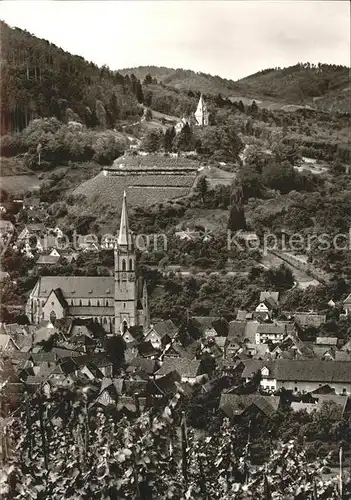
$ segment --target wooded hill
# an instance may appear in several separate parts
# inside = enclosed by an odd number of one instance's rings
[[[345,66],[322,64],[315,65],[308,63],[300,63],[287,68],[270,68],[249,76],[236,82],[207,74],[188,70],[151,66],[143,66],[120,70],[123,75],[133,74],[142,81],[148,73],[154,78],[166,85],[182,90],[198,90],[204,93],[219,93],[228,97],[234,96],[249,97],[258,100],[264,100],[268,99],[280,101],[287,104],[308,105],[320,109],[346,112],[350,112],[349,98],[350,94],[350,69]]]
[[[182,116],[193,112],[200,92],[215,96],[234,97],[238,101],[245,96],[258,101],[270,100],[286,104],[310,105],[322,109],[349,112],[349,69],[344,66],[299,64],[286,69],[267,69],[236,82],[215,76],[188,70],[149,66],[127,69],[116,72],[105,66],[101,68],[79,56],[70,54],[46,40],[40,39],[19,28],[12,28],[0,20],[1,64],[1,127],[2,135],[20,131],[34,118],[54,116],[62,122],[79,121],[88,127],[112,128],[124,121],[129,122],[137,121],[143,112],[142,103],[156,110]],[[266,107],[263,101],[259,106]]]
[[[99,125],[105,128],[112,127],[117,120],[129,119],[143,113],[137,103],[142,101],[141,83],[134,78],[125,77],[118,73],[110,70],[105,65],[101,68],[79,56],[72,55],[46,40],[40,39],[21,29],[10,27],[0,20],[1,64],[1,128],[2,134],[10,133],[21,130],[34,118],[52,116],[64,121],[68,119],[80,121],[89,127]]]

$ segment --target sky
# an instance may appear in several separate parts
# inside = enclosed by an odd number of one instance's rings
[[[113,70],[137,66],[150,65],[189,69],[236,80],[266,68],[290,66],[298,62],[327,63],[350,65],[350,6],[348,1],[268,0],[199,1],[195,0],[120,1],[30,1],[0,1],[0,18],[11,26],[16,26],[99,65],[107,64]]]

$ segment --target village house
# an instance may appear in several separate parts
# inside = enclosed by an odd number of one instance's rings
[[[219,409],[229,418],[235,418],[237,419],[246,415],[250,416],[255,415],[261,415],[267,417],[271,417],[278,409],[280,405],[280,396],[271,396],[256,394],[239,395],[228,393],[222,393],[220,398]]]
[[[56,265],[59,261],[60,259],[60,255],[55,248],[47,255],[40,255],[36,262],[36,265],[40,267],[44,267]]]
[[[54,231],[60,231],[58,227],[53,230],[46,229],[43,223],[31,223],[26,225],[19,235],[13,248],[16,249],[21,249],[21,251],[29,256],[33,256],[33,251],[40,253],[48,253],[61,247],[60,233]]]
[[[251,320],[252,320],[253,316],[253,313],[245,310],[241,310],[239,309],[237,313],[236,320],[240,321]]]
[[[286,334],[287,330],[286,325],[282,324],[270,323],[263,323],[258,325],[256,336],[256,344],[260,344],[270,342],[275,344],[281,342],[284,338]]]
[[[105,377],[112,377],[113,362],[106,356],[106,353],[94,353],[85,355],[71,357],[62,359],[60,363],[61,366],[66,375],[73,374],[77,376],[82,374],[92,381],[97,379],[101,380]]]
[[[201,340],[191,342],[185,346],[180,343],[177,339],[176,341],[168,345],[163,352],[163,359],[170,358],[183,358],[192,360],[195,359],[197,353],[201,351]]]
[[[224,318],[216,316],[193,316],[190,320],[188,324],[188,330],[190,334],[196,332],[196,334],[202,337],[207,338],[218,336],[227,336],[229,331],[229,324]]]
[[[274,346],[270,353],[271,359],[307,359],[315,357],[315,355],[312,348],[300,340],[298,336],[294,333],[288,333],[283,341]]]
[[[152,345],[151,341],[146,341],[144,342],[138,342],[137,347],[138,353],[142,356],[146,358],[154,358],[158,356],[160,352],[160,350],[156,348]]]
[[[249,355],[246,357],[252,357],[256,359],[266,359],[270,351],[269,346],[268,344],[264,343],[259,344],[247,342],[243,346],[240,352],[238,353]]]
[[[315,343],[315,344],[319,346],[330,347],[336,347],[337,345],[338,340],[337,337],[317,337]]]
[[[100,388],[96,399],[94,404],[99,404],[103,406],[107,406],[108,404],[116,405],[120,396],[122,395],[123,391],[124,379],[108,378],[106,377],[102,379]]]
[[[200,383],[206,379],[208,375],[201,374],[200,369],[200,360],[193,360],[182,358],[165,358],[161,367],[155,374],[156,380],[161,377],[170,373],[175,372],[179,375],[181,382],[187,382],[191,384]]]
[[[178,329],[170,319],[166,321],[158,322],[151,326],[149,330],[146,334],[144,338],[146,342],[150,341],[152,345],[155,349],[159,349],[166,346],[168,344],[172,343],[178,333]]]
[[[10,335],[6,334],[0,334],[0,353],[6,352],[7,353],[19,350],[18,346],[16,344]]]
[[[279,292],[264,291],[260,293],[259,303],[255,309],[255,316],[265,320],[271,319],[274,313],[278,309],[279,296]]]
[[[241,341],[245,339],[245,334],[247,323],[247,321],[246,321],[233,320],[229,322],[228,336],[228,340],[233,341]]]
[[[351,363],[347,362],[332,362],[313,359],[303,360],[277,359],[279,360],[273,361],[251,360],[245,363],[245,368],[241,376],[248,382],[251,379],[254,373],[260,372],[261,376],[260,384],[262,388],[271,391],[275,391],[283,388],[295,392],[306,393],[311,392],[327,384],[334,390],[336,394],[345,394],[350,395],[351,391]]]
[[[250,320],[246,322],[246,325],[244,335],[244,340],[245,342],[249,342],[253,344],[256,343],[256,335],[258,327],[262,324],[257,320]]]
[[[26,224],[25,226],[18,236],[17,241],[21,241],[22,242],[28,240],[31,236],[39,238],[39,237],[43,237],[46,232],[45,224],[41,223],[29,223],[31,224]]]

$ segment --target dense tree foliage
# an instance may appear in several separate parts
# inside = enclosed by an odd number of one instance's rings
[[[3,61],[1,84],[1,130],[10,133],[21,130],[27,126],[32,118],[55,116],[58,120],[76,119],[89,127],[102,126],[113,127],[116,121],[139,115],[140,111],[138,103],[142,101],[141,84],[135,77],[124,77],[120,74],[112,71],[105,66],[100,68],[78,56],[73,56],[45,40],[37,38],[18,28],[11,29],[6,23],[1,22],[0,30]]]
[[[115,158],[123,154],[128,141],[123,135],[110,130],[100,131],[90,130],[80,124],[65,124],[54,118],[42,118],[31,121],[23,131],[2,138],[1,149],[1,156],[12,156],[24,153],[24,164],[30,168],[43,170],[70,162],[84,162],[92,160],[102,164],[111,164]]]

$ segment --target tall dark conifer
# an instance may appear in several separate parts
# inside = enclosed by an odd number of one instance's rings
[[[232,185],[231,192],[231,205],[228,223],[228,229],[233,231],[242,230],[246,230],[246,222],[244,210],[244,202],[243,189],[241,183],[235,179]]]

